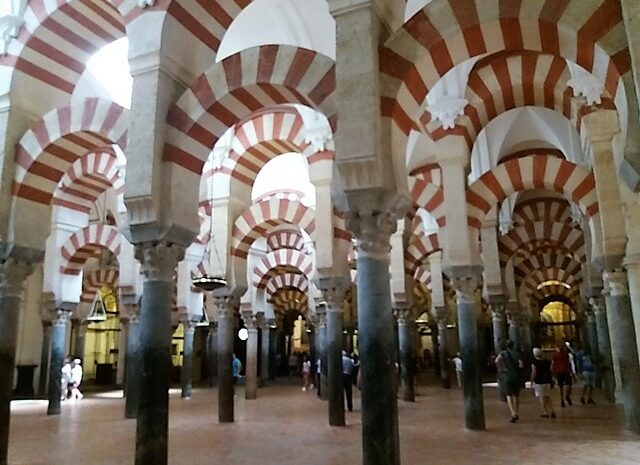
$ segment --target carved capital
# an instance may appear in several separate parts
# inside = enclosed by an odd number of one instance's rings
[[[615,270],[613,271],[605,271],[603,274],[603,278],[604,282],[610,293],[612,297],[620,296],[629,295],[628,280],[626,271],[620,270]]]
[[[337,280],[331,279],[326,281],[321,279],[319,286],[323,296],[327,302],[327,311],[336,312],[342,312],[343,310],[345,295],[350,286],[350,282],[346,280]]]
[[[393,310],[398,325],[406,325],[411,322],[412,314],[412,310],[408,307],[398,307]]]
[[[255,315],[250,311],[246,311],[248,312],[243,312],[242,315],[243,320],[246,327],[249,332],[257,332],[258,328],[259,322]]]
[[[456,296],[459,303],[463,303],[470,304],[475,303],[475,293],[479,286],[479,281],[478,277],[474,276],[468,276],[466,277],[454,277],[451,281],[454,288],[456,292]]]
[[[55,315],[52,321],[52,325],[55,326],[65,326],[69,320],[71,316],[72,312],[69,310],[61,308],[57,309],[56,310]]]
[[[590,106],[601,104],[601,97],[604,90],[604,86],[602,82],[590,73],[583,73],[567,81],[567,86],[572,88],[574,97],[584,97]]]
[[[17,261],[12,258],[8,259],[0,262],[0,296],[7,297],[20,297],[22,293],[24,282],[27,277],[33,270],[33,265]]]
[[[601,296],[594,296],[589,299],[589,303],[593,311],[596,316],[600,313],[604,313],[606,309],[605,305],[604,300]]]
[[[178,262],[184,258],[185,248],[174,244],[161,242],[159,243],[144,243],[137,246],[137,254],[141,259],[142,264],[141,270],[148,281],[154,281],[173,282],[175,272]]]
[[[317,312],[313,313],[314,317],[314,326],[315,326],[319,329],[326,327],[326,313],[323,311],[315,311]]]
[[[389,260],[389,254],[391,249],[390,240],[390,236],[395,232],[397,225],[397,217],[394,212],[349,212],[346,216],[346,224],[348,229],[353,232],[356,239],[356,248],[360,257],[369,257],[378,260]]]
[[[449,310],[447,306],[441,306],[432,308],[432,314],[440,328],[441,324],[445,326],[447,325],[449,318]]]
[[[504,303],[492,303],[490,306],[492,319],[498,321],[502,321],[505,319],[506,313],[505,307],[506,307]]]
[[[212,299],[217,310],[218,318],[232,318],[237,312],[239,308],[239,298],[233,295],[226,296],[216,296]]]

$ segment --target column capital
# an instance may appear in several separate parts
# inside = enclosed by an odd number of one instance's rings
[[[314,326],[319,327],[317,328],[325,327],[326,325],[326,312],[317,310],[313,313],[312,313],[314,320]]]
[[[55,326],[62,326],[66,325],[70,318],[72,313],[71,311],[63,308],[59,308],[55,310],[55,314],[52,323]]]
[[[20,297],[23,290],[23,285],[26,278],[33,271],[33,265],[25,262],[18,261],[12,258],[9,258],[5,260],[0,260],[0,296],[11,297]]]
[[[218,317],[227,318],[233,317],[237,313],[239,306],[240,302],[239,298],[233,295],[226,295],[222,296],[214,296],[213,300],[215,307],[216,305]]]
[[[608,290],[613,297],[618,296],[629,295],[627,272],[623,270],[614,270],[612,271],[605,271],[603,274],[603,279]]]
[[[480,280],[477,276],[468,276],[464,277],[455,277],[451,280],[453,288],[455,289],[456,293],[457,300],[462,303],[470,304],[475,302],[475,291],[478,289]]]
[[[391,248],[390,241],[390,237],[396,231],[398,214],[395,212],[381,211],[377,212],[369,211],[360,211],[346,213],[346,224],[348,229],[353,232],[356,239],[356,247],[359,255],[370,257],[377,260],[389,260],[389,256]]]
[[[610,144],[613,138],[620,130],[618,115],[616,110],[602,109],[598,109],[583,116],[581,120],[583,125],[587,130],[587,137],[596,150],[598,144],[605,143]],[[611,146],[607,148],[611,151]]]
[[[434,307],[431,312],[432,315],[435,319],[439,325],[442,321],[445,325],[446,324],[449,318],[449,310],[447,306],[445,305],[446,306],[442,306]]]
[[[348,279],[336,278],[328,278],[319,280],[318,286],[321,291],[324,298],[327,302],[327,311],[338,312],[342,312],[345,296],[347,291],[350,287],[351,283]]]
[[[256,316],[251,309],[241,312],[241,316],[248,331],[258,331],[258,320]]]
[[[589,303],[595,315],[605,312],[606,308],[605,307],[604,299],[600,296],[594,296],[589,299]]]
[[[505,318],[506,312],[506,303],[502,302],[495,302],[490,304],[491,315],[493,319],[501,320]]]
[[[178,262],[184,258],[185,248],[179,245],[166,242],[147,242],[136,245],[136,257],[141,260],[141,270],[145,277],[149,281],[154,281],[173,282],[175,272]]]
[[[407,306],[400,306],[393,309],[394,315],[397,321],[398,325],[405,325],[410,322],[413,315],[411,308]]]

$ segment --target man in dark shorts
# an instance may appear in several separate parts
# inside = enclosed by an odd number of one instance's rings
[[[511,424],[519,420],[518,412],[519,408],[519,396],[521,384],[521,373],[523,364],[519,354],[515,349],[513,341],[509,340],[505,343],[505,347],[496,357],[495,362],[501,382],[504,386],[507,402],[511,415]]]
[[[572,406],[571,394],[572,390],[572,374],[570,354],[565,344],[559,344],[557,349],[552,356],[552,372],[555,378],[559,388],[561,400],[561,407],[565,407],[565,402]]]

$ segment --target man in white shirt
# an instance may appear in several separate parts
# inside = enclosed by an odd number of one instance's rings
[[[346,351],[342,350],[342,368],[344,389],[346,397],[348,411],[353,412],[352,393],[352,375],[354,368],[354,363],[352,359],[347,355]]]
[[[460,353],[457,353],[455,357],[451,360],[454,364],[457,379],[458,387],[462,387],[462,360],[460,356]]]
[[[71,397],[74,399],[82,399],[83,395],[79,389],[79,387],[82,381],[83,372],[80,359],[76,358],[71,363],[71,376],[70,380],[71,392]]]

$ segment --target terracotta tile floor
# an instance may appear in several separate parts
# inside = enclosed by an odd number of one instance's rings
[[[575,405],[571,408],[557,409],[559,416],[555,421],[541,419],[530,391],[524,393],[520,424],[509,424],[505,404],[497,401],[495,388],[485,388],[485,405],[488,429],[484,432],[469,432],[462,427],[462,404],[459,390],[445,391],[436,387],[418,387],[419,398],[415,404],[399,403],[402,465],[419,464],[451,465],[458,464],[490,465],[513,464],[639,465],[640,461],[640,442],[637,437],[622,431],[622,415],[619,407],[606,406],[600,402],[594,406]],[[258,401],[244,401],[242,387],[237,389],[235,424],[217,425],[215,390],[195,389],[193,399],[182,401],[177,390],[171,392],[170,445],[170,465],[202,465],[206,464],[243,465],[258,463],[262,465],[315,465],[340,463],[361,464],[361,437],[359,399],[355,400],[356,412],[347,414],[348,427],[329,428],[326,418],[326,403],[318,400],[314,392],[302,392],[297,386],[277,384],[260,390]],[[15,402],[12,406],[12,423],[9,465],[119,465],[134,464],[135,420],[123,420],[124,400],[115,397],[120,392],[89,395],[82,401],[64,403],[61,416],[47,417],[45,402]]]

